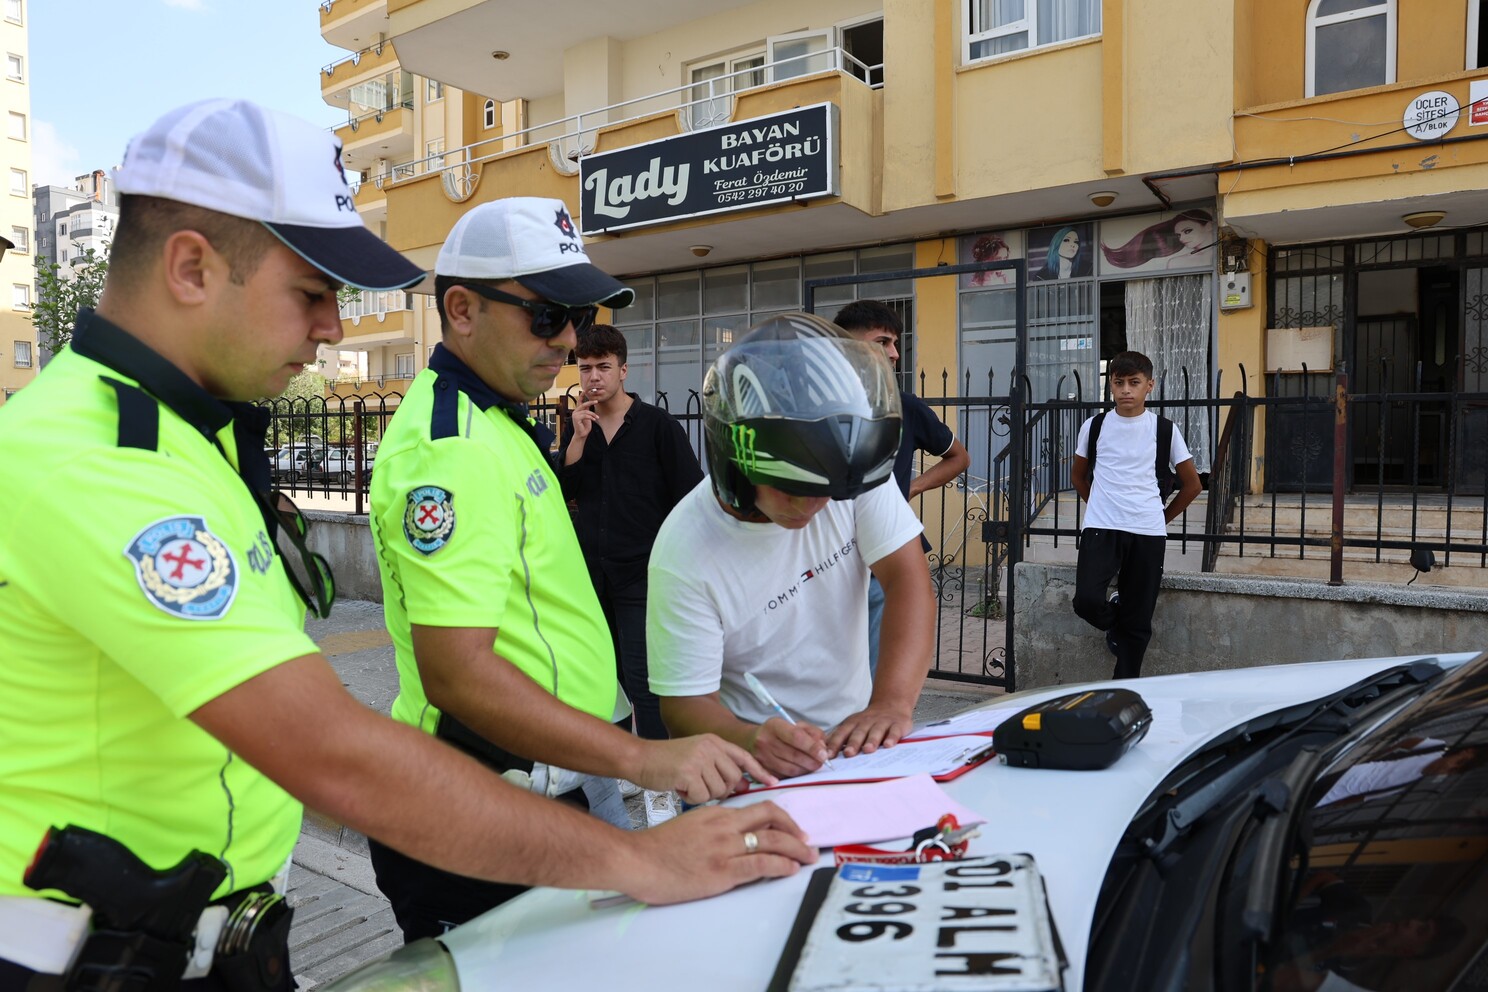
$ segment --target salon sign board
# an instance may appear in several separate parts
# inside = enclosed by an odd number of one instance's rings
[[[792,201],[838,195],[838,107],[825,103],[679,135],[581,158],[580,163],[581,233],[592,235]]]

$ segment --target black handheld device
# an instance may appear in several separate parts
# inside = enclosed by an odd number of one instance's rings
[[[1131,690],[1115,688],[1090,690],[1066,695],[1042,702],[1021,711],[1001,723],[994,732],[994,746],[1001,760],[1007,765],[1048,769],[1095,770],[1110,766],[1145,735],[1151,723],[1151,711],[1139,695]]]

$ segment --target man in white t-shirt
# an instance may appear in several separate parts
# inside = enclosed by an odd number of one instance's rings
[[[1152,634],[1152,618],[1161,583],[1168,522],[1180,515],[1202,489],[1191,454],[1176,424],[1172,426],[1166,470],[1176,473],[1179,489],[1165,507],[1158,484],[1160,417],[1145,408],[1154,386],[1153,365],[1144,354],[1128,350],[1111,359],[1107,370],[1114,410],[1098,415],[1101,422],[1093,454],[1089,447],[1095,416],[1081,426],[1072,473],[1073,486],[1087,505],[1080,537],[1074,609],[1078,616],[1106,634],[1107,647],[1116,658],[1113,679],[1136,678]],[[1107,590],[1115,579],[1118,594],[1112,598]]]
[[[651,685],[672,735],[711,732],[748,749],[767,769],[784,776],[808,773],[839,752],[847,756],[895,744],[908,731],[932,653],[935,608],[919,539],[922,528],[890,476],[901,433],[899,394],[884,353],[811,315],[789,314],[767,320],[733,345],[711,368],[702,390],[709,476],[677,505],[658,533],[650,559],[647,634]],[[870,571],[884,586],[886,601],[878,678],[870,680],[867,664],[867,590]],[[789,723],[751,690],[744,674],[753,674],[796,723]]]

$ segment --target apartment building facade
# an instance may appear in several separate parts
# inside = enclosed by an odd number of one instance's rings
[[[515,0],[336,0],[323,8],[323,34],[355,19],[378,17],[403,71],[443,82],[459,107],[409,107],[415,141],[385,169],[375,224],[393,245],[429,267],[454,220],[473,204],[518,193],[561,197],[579,221],[593,259],[637,288],[637,304],[612,316],[630,340],[630,388],[682,410],[715,354],[763,315],[803,307],[809,282],[817,311],[827,316],[852,297],[888,299],[907,317],[906,369],[955,394],[1000,395],[1015,368],[1028,376],[1033,399],[1098,394],[1103,359],[1130,346],[1157,359],[1168,395],[1329,389],[1334,368],[1349,367],[1368,388],[1488,389],[1488,344],[1483,337],[1488,189],[1488,78],[1484,0],[1276,0],[1206,4],[1175,0],[805,0],[650,0],[637,4],[569,3],[562,18],[534,18]],[[1020,258],[1026,266],[1021,326],[1014,274],[1006,269],[883,280],[878,274]],[[443,129],[437,160],[417,121],[430,117]],[[428,310],[420,348],[438,337]],[[1213,453],[1199,440],[1201,471]]]
[[[36,258],[44,263],[57,265],[59,277],[69,279],[74,266],[91,250],[99,257],[106,257],[113,238],[118,216],[118,200],[112,179],[104,169],[76,177],[71,186],[37,185],[33,187],[33,226]]]
[[[33,238],[31,210],[31,131],[27,21],[27,0],[0,0],[0,45],[5,57],[5,79],[0,82],[0,107],[7,129],[4,141],[4,167],[8,183],[7,196],[0,200],[0,235],[9,245],[0,256],[0,292],[5,293],[0,306],[0,405],[34,377],[39,361],[36,335],[30,319],[30,309],[34,297]]]

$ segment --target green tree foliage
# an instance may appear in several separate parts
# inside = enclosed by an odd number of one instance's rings
[[[77,313],[80,307],[95,307],[102,291],[108,266],[107,256],[90,247],[68,265],[72,278],[64,278],[61,265],[47,261],[38,255],[36,259],[38,294],[30,315],[40,344],[54,354],[62,350],[71,340]]]
[[[284,446],[288,445],[317,447],[321,445],[340,446],[352,444],[356,433],[356,421],[354,400],[329,395],[327,378],[314,368],[307,368],[292,379],[284,392],[277,397],[261,399],[258,403],[270,410],[274,417],[268,440],[271,445]],[[372,412],[366,412],[360,421],[363,443],[380,439],[383,419]]]

